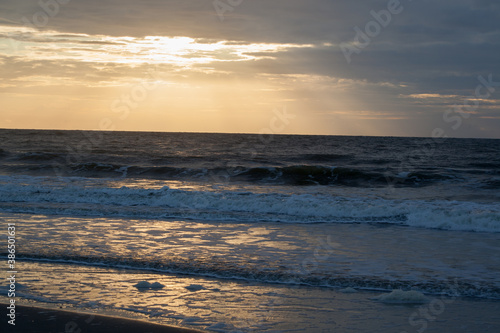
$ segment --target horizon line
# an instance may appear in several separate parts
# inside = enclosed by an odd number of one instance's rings
[[[176,132],[172,131],[144,130],[112,130],[90,129],[57,129],[53,128],[49,129],[25,128],[6,128],[0,127],[0,130],[15,130],[38,131],[67,131],[82,132],[86,131],[99,132],[114,132],[121,133],[119,132],[142,133],[165,133],[200,134],[222,134],[245,135],[262,135],[269,136],[267,135],[284,136],[327,136],[352,137],[365,137],[388,138],[411,138],[432,139],[436,141],[443,141],[447,139],[462,139],[495,140],[500,140],[500,137],[497,138],[493,137],[457,137],[449,136],[437,138],[430,136],[401,136],[389,135],[385,136],[379,135],[369,135],[337,134],[310,134],[288,133],[272,133],[274,134],[266,133],[244,132],[217,132],[181,131]]]

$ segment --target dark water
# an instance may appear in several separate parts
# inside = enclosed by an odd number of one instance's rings
[[[45,175],[91,177],[140,178],[170,180],[193,180],[211,182],[233,182],[276,185],[311,185],[357,187],[419,187],[443,184],[455,184],[468,185],[478,192],[482,189],[500,189],[500,140],[474,139],[442,139],[374,137],[276,135],[271,136],[230,134],[121,132],[0,130],[0,172],[5,175]]]

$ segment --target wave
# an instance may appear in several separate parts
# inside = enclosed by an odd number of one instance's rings
[[[244,176],[259,180],[281,180],[287,184],[298,185],[330,185],[337,184],[342,185],[359,186],[361,181],[365,187],[367,182],[376,183],[387,183],[383,174],[372,172],[366,172],[358,169],[335,167],[314,166],[302,165],[295,165],[286,167],[274,168],[252,168],[239,174],[238,176]]]
[[[68,164],[62,163],[63,159],[60,155],[50,153],[32,152],[17,156],[14,163],[5,163],[0,166],[0,170],[10,174],[47,175],[55,175],[61,177],[75,176],[101,178],[114,177],[155,179],[164,180],[200,180],[214,182],[244,182],[298,186],[311,185],[361,187],[382,187],[395,182],[397,186],[410,187],[420,187],[457,179],[457,177],[433,171],[418,171],[404,174],[393,175],[380,168],[363,168],[317,165],[254,166],[226,163],[220,166],[212,165],[204,166],[197,162],[190,161],[187,166],[165,165],[142,165],[99,162],[86,162],[74,164]],[[19,164],[20,160],[26,164]],[[383,164],[383,160],[376,163]]]
[[[42,214],[57,214],[91,216],[114,216],[161,219],[169,218],[220,221],[253,222],[257,221],[289,223],[379,223],[438,229],[491,232],[500,232],[500,206],[495,203],[478,203],[459,201],[394,200],[364,197],[356,198],[332,195],[306,194],[258,193],[248,191],[228,190],[217,191],[201,190],[172,189],[166,186],[158,189],[121,187],[117,188],[65,184],[55,185],[44,184],[42,179],[38,183],[23,181],[19,184],[0,182],[0,208],[8,212]]]
[[[345,274],[341,272],[322,272],[314,271],[314,275],[306,268],[285,268],[249,266],[236,265],[213,258],[205,261],[181,258],[170,258],[160,261],[151,262],[134,258],[112,257],[99,256],[93,257],[74,255],[23,254],[18,256],[18,260],[24,260],[95,266],[122,269],[129,269],[150,271],[164,273],[201,276],[216,278],[252,281],[263,283],[274,283],[290,285],[300,285],[333,288],[353,288],[365,290],[390,291],[395,289],[408,290],[416,290],[427,294],[494,299],[500,299],[500,289],[496,285],[485,282],[454,278],[442,279],[410,280],[386,278],[379,276],[354,276]]]

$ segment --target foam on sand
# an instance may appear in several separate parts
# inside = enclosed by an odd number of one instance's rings
[[[161,289],[166,286],[158,282],[151,283],[147,281],[141,281],[136,284],[133,286],[140,290],[151,289]]]
[[[195,284],[191,284],[191,285],[185,287],[187,290],[192,291],[197,291],[205,289],[202,285]]]
[[[410,291],[405,291],[398,289],[388,294],[383,294],[372,299],[385,303],[409,304],[420,304],[427,303],[428,299],[420,292],[412,290]]]
[[[134,287],[136,287],[138,289],[146,289],[150,288],[150,283],[146,281],[141,281],[134,285]]]

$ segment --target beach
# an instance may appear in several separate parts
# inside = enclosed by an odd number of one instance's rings
[[[124,332],[175,333],[196,333],[202,331],[192,330],[149,323],[144,321],[126,319],[117,317],[105,316],[89,313],[81,313],[29,306],[16,306],[16,325],[10,325],[6,321],[2,321],[1,326],[3,332],[31,332],[35,333],[42,332],[83,332],[106,333],[112,331]],[[8,305],[2,303],[0,306],[4,309]]]

